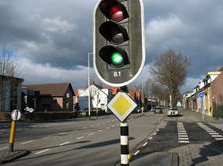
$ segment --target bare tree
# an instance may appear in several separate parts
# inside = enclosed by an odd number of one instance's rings
[[[177,102],[179,95],[180,91],[180,87],[184,84],[189,68],[190,63],[190,59],[179,52],[180,53],[177,53],[173,50],[170,49],[161,54],[160,56],[155,62],[151,68],[151,72],[155,77],[156,81],[163,85],[167,87],[170,95],[172,97],[171,104],[173,106],[175,106]]]
[[[151,95],[157,99],[158,101],[159,106],[161,102],[163,103],[165,103],[163,102],[168,103],[168,95],[169,97],[168,93],[168,89],[164,86],[159,83],[152,82],[150,87]]]
[[[14,59],[14,55],[12,51],[6,48],[5,48],[1,50],[0,53],[0,73],[1,75],[10,76],[12,77],[15,76],[16,63],[15,63]]]

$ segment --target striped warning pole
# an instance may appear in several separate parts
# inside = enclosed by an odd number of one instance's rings
[[[125,122],[120,123],[120,136],[121,152],[121,166],[129,166],[129,161],[128,157],[129,153],[128,135],[129,135],[128,129],[128,125],[127,121],[123,121]]]

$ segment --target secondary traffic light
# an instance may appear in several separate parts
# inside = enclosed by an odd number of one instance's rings
[[[124,86],[128,84],[134,80],[138,76],[142,69],[144,64],[145,58],[144,33],[143,35],[144,30],[142,6],[142,0],[102,0],[98,2],[95,8],[94,17],[94,66],[96,73],[101,80],[105,83],[112,86]]]

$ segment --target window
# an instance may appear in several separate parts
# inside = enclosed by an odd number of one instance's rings
[[[66,109],[69,109],[69,105],[70,105],[68,101],[66,104]]]
[[[66,94],[66,98],[70,99],[68,98],[70,98],[70,93],[68,91]]]

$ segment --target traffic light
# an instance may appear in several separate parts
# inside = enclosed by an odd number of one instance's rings
[[[127,85],[137,78],[140,73],[142,69],[144,64],[145,58],[144,25],[143,8],[142,0],[100,0],[95,8],[94,15],[94,45],[93,43],[94,66],[96,73],[101,80],[105,83],[111,86],[118,87]]]

